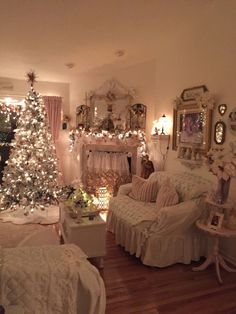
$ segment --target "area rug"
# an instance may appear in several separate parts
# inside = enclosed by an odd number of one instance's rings
[[[29,212],[27,216],[24,213],[24,208],[20,207],[14,211],[10,210],[7,210],[1,213],[0,214],[0,220],[4,222],[10,222],[14,224],[20,225],[23,224],[54,224],[58,222],[59,220],[59,206],[50,205],[45,208],[45,210],[36,209],[32,212]]]

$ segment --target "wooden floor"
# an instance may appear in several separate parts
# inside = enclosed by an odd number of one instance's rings
[[[221,272],[223,281],[223,285],[219,285],[216,279],[214,266],[210,266],[207,270],[199,272],[192,272],[192,267],[200,263],[193,263],[189,265],[178,264],[167,268],[157,268],[145,266],[136,258],[128,254],[120,247],[115,244],[114,235],[108,232],[107,235],[107,255],[105,259],[104,268],[101,273],[105,282],[107,297],[107,307],[106,314],[206,314],[236,314],[236,273],[229,273],[223,270]]]

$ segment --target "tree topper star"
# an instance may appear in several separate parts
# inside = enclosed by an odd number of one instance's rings
[[[36,77],[37,77],[34,71],[32,70],[30,71],[26,74],[27,78],[27,82],[30,82],[31,84],[32,87],[33,85],[36,81]]]

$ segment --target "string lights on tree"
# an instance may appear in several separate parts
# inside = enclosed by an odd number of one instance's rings
[[[44,209],[45,205],[51,204],[56,202],[59,191],[57,183],[58,173],[55,147],[52,142],[50,132],[47,125],[44,105],[41,95],[34,90],[34,84],[36,80],[36,74],[32,71],[27,74],[27,81],[30,83],[31,87],[25,100],[25,107],[22,108],[15,133],[15,137],[12,143],[12,147],[9,159],[4,169],[3,182],[0,192],[0,202],[1,210],[9,209],[15,209],[19,206],[23,207],[26,213],[31,212],[36,208]]]

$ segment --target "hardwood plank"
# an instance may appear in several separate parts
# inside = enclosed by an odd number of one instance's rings
[[[210,266],[207,270],[200,272],[193,272],[192,267],[201,263],[202,261],[188,265],[178,264],[164,268],[149,267],[142,264],[140,260],[126,252],[121,247],[116,245],[114,235],[108,232],[107,235],[107,256],[105,257],[104,268],[101,273],[105,283],[107,296],[107,305],[106,314],[236,314],[236,273],[231,273],[221,270],[223,282],[223,285],[219,285],[217,281],[214,267]]]

